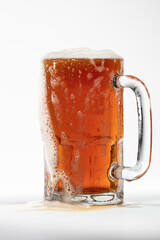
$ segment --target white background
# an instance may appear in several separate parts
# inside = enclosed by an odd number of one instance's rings
[[[160,213],[160,149],[159,145],[160,127],[160,96],[159,92],[160,82],[160,1],[152,0],[63,0],[0,0],[0,239],[7,240],[27,240],[72,239],[76,240],[89,239],[97,240],[116,239],[160,239],[160,225],[159,221]],[[108,208],[102,211],[78,212],[22,211],[12,210],[27,208],[20,204],[12,206],[12,202],[23,202],[42,199],[43,195],[43,146],[40,131],[38,115],[38,86],[40,75],[40,59],[47,52],[76,47],[88,47],[94,49],[112,49],[124,58],[125,64],[124,73],[136,76],[145,82],[150,92],[153,112],[153,146],[151,167],[145,176],[138,180],[129,183],[125,182],[124,188],[125,196],[125,202],[130,204],[118,207]],[[131,91],[125,89],[124,100],[124,157],[126,165],[134,165],[136,160],[137,138],[137,118],[135,98]]]
[[[3,201],[18,201],[21,199],[31,200],[43,196],[43,146],[40,131],[38,116],[38,85],[40,74],[40,58],[47,52],[64,49],[64,48],[85,47],[96,49],[112,49],[123,57],[125,61],[125,74],[135,75],[146,83],[151,95],[153,115],[153,144],[152,161],[151,166],[147,174],[139,180],[131,183],[125,183],[125,199],[135,194],[140,197],[145,195],[151,198],[160,195],[160,149],[159,145],[160,127],[160,96],[159,92],[160,82],[160,1],[152,0],[141,1],[117,0],[56,0],[5,0],[0,0],[0,150],[0,199]],[[135,100],[132,92],[126,89],[124,100],[124,120],[125,140],[124,153],[125,163],[129,165],[133,165],[136,159],[137,137],[137,117]]]

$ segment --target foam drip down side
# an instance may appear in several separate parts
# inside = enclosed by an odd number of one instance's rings
[[[58,168],[58,147],[52,124],[50,115],[47,104],[47,96],[45,75],[44,66],[42,62],[42,68],[41,66],[42,72],[40,91],[40,107],[39,111],[41,130],[43,140],[45,155],[46,170],[45,174],[47,174],[49,179],[48,180],[48,184],[47,191],[48,201],[51,196],[52,196],[59,181],[62,181],[63,185],[64,193],[64,197],[67,198],[71,198],[74,194],[74,188],[71,183],[69,177],[63,170],[59,169]]]
[[[46,53],[48,54],[44,55],[43,59],[48,59],[65,58],[80,58],[97,59],[123,59],[118,54],[113,51],[108,49],[100,50],[94,50],[87,48],[76,48],[72,49],[65,49],[61,51]]]

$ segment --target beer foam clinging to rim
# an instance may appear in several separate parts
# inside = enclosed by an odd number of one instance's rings
[[[121,59],[123,58],[111,50],[107,49],[101,50],[94,50],[87,48],[75,48],[73,49],[65,49],[61,51],[47,53],[43,58],[44,59],[53,59],[62,58],[66,59],[71,58],[80,58],[97,59]]]

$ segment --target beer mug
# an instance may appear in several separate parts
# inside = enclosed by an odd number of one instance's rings
[[[123,59],[118,55],[110,50],[93,51],[88,49],[80,49],[66,50],[59,52],[48,53],[42,60],[42,74],[40,99],[40,114],[41,130],[43,139],[45,160],[44,161],[44,172],[45,176],[44,183],[44,199],[74,203],[83,203],[95,205],[100,205],[117,204],[123,202],[123,180],[131,181],[139,178],[145,174],[149,167],[151,156],[151,143],[152,139],[150,98],[148,90],[142,81],[135,77],[123,75]],[[135,94],[137,104],[138,120],[138,148],[137,161],[134,167],[123,166],[123,88],[131,88]]]

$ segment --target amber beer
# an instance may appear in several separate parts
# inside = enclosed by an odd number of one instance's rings
[[[112,80],[115,74],[123,74],[123,60],[120,58],[77,58],[61,58],[47,57],[43,59],[43,86],[42,111],[41,115],[42,121],[41,125],[45,151],[45,199],[61,199],[65,196],[71,199],[78,196],[94,195],[117,191],[120,183],[109,176],[109,169],[113,163],[117,163],[121,166],[121,155],[123,132],[123,116],[122,89],[115,90],[112,84]]]

